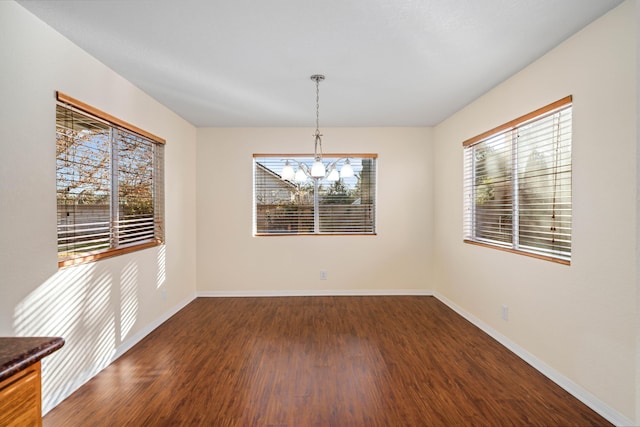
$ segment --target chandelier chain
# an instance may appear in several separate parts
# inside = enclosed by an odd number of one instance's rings
[[[319,83],[325,79],[325,76],[321,74],[315,74],[311,76],[311,80],[315,81],[316,85],[316,129],[315,136],[317,137],[321,135],[319,129]]]
[[[314,158],[316,162],[322,162],[322,156],[323,158],[322,149],[322,145],[321,136],[319,129],[319,83],[324,80],[325,76],[320,74],[311,75],[311,79],[316,82],[316,130],[315,135],[314,154]]]
[[[320,79],[316,77],[316,135],[320,134],[319,133],[319,83]]]

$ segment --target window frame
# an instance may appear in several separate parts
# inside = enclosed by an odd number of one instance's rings
[[[361,232],[331,232],[321,231],[317,232],[313,231],[309,232],[259,232],[258,227],[256,170],[256,159],[261,158],[272,158],[281,160],[304,159],[310,163],[314,160],[314,154],[293,154],[289,153],[283,154],[271,154],[257,153],[253,155],[253,172],[252,205],[253,209],[252,222],[252,236],[257,237],[298,236],[376,236],[377,218],[377,173],[378,154],[374,153],[327,153],[322,155],[324,159],[332,161],[342,159],[374,159],[373,184],[373,197],[372,210],[371,231]],[[269,171],[280,179],[283,179],[275,171]],[[313,198],[319,197],[318,202],[322,199],[322,195],[318,196],[314,193]],[[314,182],[309,177],[306,182]]]
[[[85,253],[62,257],[58,248],[58,267],[60,268],[92,262],[161,245],[165,243],[164,221],[165,223],[164,206],[164,148],[166,140],[127,122],[56,90],[56,111],[59,106],[79,113],[104,124],[110,128],[110,133],[123,131],[145,139],[154,145],[152,157],[153,161],[153,176],[152,180],[153,192],[153,238],[120,246],[113,246],[113,239],[109,238],[109,247]],[[117,230],[112,217],[109,227],[109,233],[112,237]],[[113,209],[114,199],[109,200],[110,213]],[[112,172],[111,159],[108,167],[110,176]],[[111,181],[109,187],[111,192],[115,186]],[[56,228],[59,228],[58,220]]]
[[[530,249],[523,250],[512,242],[517,241],[520,237],[513,238],[511,243],[501,242],[492,243],[486,239],[470,238],[468,234],[475,235],[475,202],[469,199],[469,193],[474,194],[473,190],[468,190],[468,186],[473,188],[475,184],[469,184],[475,180],[475,168],[471,166],[472,171],[471,176],[467,177],[467,168],[471,167],[467,163],[467,157],[470,153],[471,148],[494,137],[511,132],[515,132],[519,128],[543,119],[565,109],[573,107],[573,100],[571,94],[561,99],[485,132],[463,142],[463,184],[464,190],[463,211],[463,242],[469,244],[490,248],[531,257],[565,265],[571,265],[572,247],[567,255],[547,253],[543,250],[538,251]],[[518,167],[511,164],[509,168],[511,186],[518,186]],[[513,199],[511,212],[513,217],[518,217],[520,200]],[[513,235],[519,230],[520,218],[517,224],[513,224]],[[569,161],[569,171],[572,166],[572,154]],[[568,178],[572,187],[571,173]],[[573,127],[573,118],[571,118],[571,130]],[[570,224],[574,213],[571,211]],[[571,146],[573,143],[573,136],[571,136]],[[467,233],[470,228],[472,233]]]

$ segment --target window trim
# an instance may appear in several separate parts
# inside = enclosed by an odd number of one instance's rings
[[[500,133],[505,133],[537,119],[546,114],[562,108],[573,103],[572,94],[517,118],[473,137],[462,142],[463,149],[467,149]],[[516,249],[511,247],[488,243],[483,241],[463,238],[463,243],[484,247],[517,254],[565,265],[571,265],[571,260],[555,257],[552,255],[543,254]],[[463,179],[463,186],[467,182]]]
[[[125,121],[115,117],[103,111],[56,90],[56,99],[57,101],[71,106],[86,113],[93,115],[116,126],[122,127],[124,129],[150,139],[157,143],[165,145],[166,144],[166,140],[139,128]]]
[[[57,90],[55,94],[59,105],[78,110],[80,112],[88,114],[100,120],[104,121],[111,126],[120,128],[124,130],[138,135],[150,140],[155,144],[166,145],[166,140],[105,112],[76,99]],[[139,243],[135,243],[127,246],[111,248],[101,251],[64,259],[58,259],[58,268],[66,267],[93,262],[103,259],[121,255],[157,246],[163,245],[165,241],[163,231],[161,239]],[[164,231],[164,213],[162,213],[162,220],[159,227]],[[164,189],[161,190],[162,196],[164,198]],[[162,203],[164,207],[164,200]]]
[[[546,113],[572,103],[572,94],[566,97],[538,109],[490,130],[482,133],[463,142],[463,147],[467,148],[488,138],[498,133],[505,131],[514,129],[516,127],[521,125]]]
[[[314,237],[318,236],[322,237],[331,236],[353,236],[357,237],[366,236],[377,236],[377,195],[378,153],[323,153],[323,158],[335,159],[344,158],[366,158],[375,159],[376,167],[375,204],[374,210],[376,213],[374,216],[374,231],[370,233],[274,233],[257,232],[255,228],[256,222],[255,211],[256,207],[255,196],[255,181],[252,185],[253,198],[252,202],[253,208],[252,223],[252,237],[282,237],[286,236],[309,237]],[[255,166],[255,159],[260,157],[279,158],[314,158],[314,154],[306,153],[253,153],[252,158]]]
[[[99,260],[121,255],[145,249],[162,245],[164,241],[155,241],[151,242],[146,242],[129,246],[118,248],[105,250],[104,252],[94,253],[58,261],[58,268],[60,268],[94,262]]]

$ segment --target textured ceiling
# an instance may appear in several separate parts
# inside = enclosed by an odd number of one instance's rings
[[[433,126],[521,69],[618,4],[621,0],[211,0],[91,0],[28,0],[19,3],[95,57],[196,126],[315,126],[315,83],[308,78],[313,74],[326,74],[326,80],[320,84],[320,126]]]

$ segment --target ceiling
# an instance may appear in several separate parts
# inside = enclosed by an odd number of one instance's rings
[[[315,126],[316,112],[315,83],[309,79],[312,74],[326,74],[326,80],[320,84],[320,126],[433,126],[443,120],[524,67],[618,4],[621,0],[199,0],[56,0],[23,0],[19,3],[86,51],[194,125],[237,127],[274,126]]]

